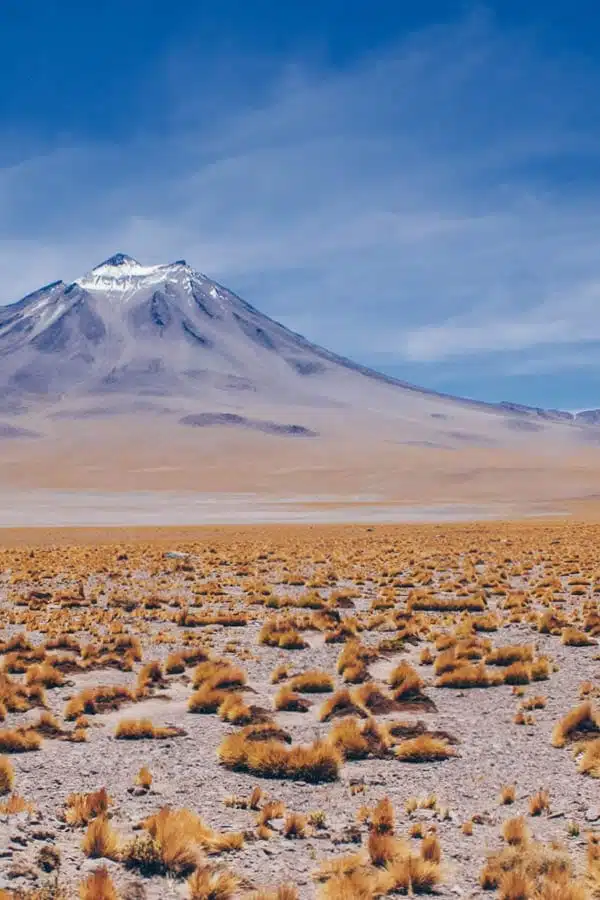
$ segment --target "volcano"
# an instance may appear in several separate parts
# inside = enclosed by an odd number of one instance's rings
[[[37,484],[98,486],[121,471],[125,484],[147,488],[207,484],[215,471],[228,488],[247,490],[266,483],[259,466],[288,475],[295,486],[299,472],[318,472],[320,492],[360,459],[361,478],[347,490],[379,488],[378,471],[398,471],[398,460],[413,459],[405,473],[423,464],[431,473],[447,467],[450,451],[553,453],[563,456],[597,444],[599,417],[593,411],[580,415],[503,403],[482,403],[440,394],[385,376],[314,344],[265,315],[226,288],[179,260],[165,265],[144,265],[120,252],[71,283],[53,282],[0,311],[0,480],[26,486],[33,470]]]

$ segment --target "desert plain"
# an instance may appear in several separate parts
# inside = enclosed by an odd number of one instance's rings
[[[359,900],[388,896],[487,897],[505,900],[581,900],[600,896],[600,609],[599,524],[562,520],[449,524],[96,529],[4,529],[0,534],[0,897],[14,900],[212,898]]]

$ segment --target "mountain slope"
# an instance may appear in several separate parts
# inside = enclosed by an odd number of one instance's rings
[[[48,434],[66,420],[105,419],[125,413],[139,417],[168,416],[181,427],[254,430],[272,436],[304,437],[371,430],[372,437],[407,445],[443,447],[497,447],[518,445],[541,433],[566,444],[595,440],[595,415],[575,419],[568,413],[530,409],[512,404],[482,404],[429,392],[369,370],[312,343],[264,315],[225,288],[189,267],[182,259],[169,265],[144,266],[125,254],[117,254],[71,284],[55,282],[9,306],[0,308],[0,413],[28,418],[24,433]]]

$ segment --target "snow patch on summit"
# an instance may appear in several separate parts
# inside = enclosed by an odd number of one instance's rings
[[[193,273],[184,260],[179,260],[173,263],[145,266],[126,254],[117,253],[74,282],[88,292],[105,294],[122,299],[128,296],[133,296],[139,289],[166,282],[179,282],[183,273]]]

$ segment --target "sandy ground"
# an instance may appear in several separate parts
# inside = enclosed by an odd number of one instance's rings
[[[528,515],[564,515],[600,497],[600,449],[559,450],[551,444],[510,450],[469,447],[458,449],[407,446],[369,434],[368,429],[340,433],[339,438],[295,439],[215,429],[204,432],[138,422],[118,428],[110,422],[97,432],[93,426],[58,430],[52,439],[0,441],[0,526],[123,525],[177,525],[309,521],[320,522],[450,520],[522,517]]]

